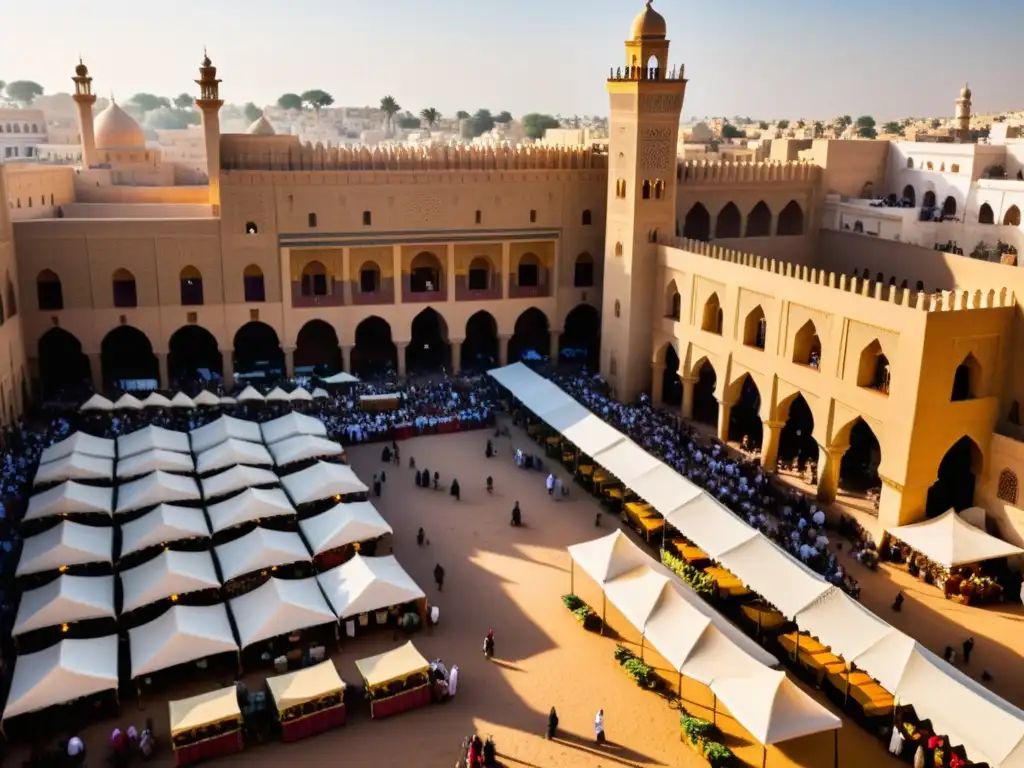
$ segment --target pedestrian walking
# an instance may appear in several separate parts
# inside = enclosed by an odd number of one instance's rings
[[[963,662],[965,665],[969,664],[971,654],[973,650],[975,642],[973,637],[969,637],[962,642]]]
[[[419,547],[423,547],[425,542],[425,533],[424,528],[420,527],[417,534],[416,540]]]
[[[605,743],[606,739],[604,727],[604,716],[603,709],[599,709],[595,717],[594,728],[596,742],[600,745]]]
[[[434,571],[434,578],[437,585],[438,591],[443,591],[443,585],[445,574],[444,568],[440,564],[436,564]]]

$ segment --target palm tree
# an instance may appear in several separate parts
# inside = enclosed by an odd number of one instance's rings
[[[439,111],[432,107],[425,108],[421,111],[419,116],[428,129],[434,127],[439,122],[441,115]]]
[[[392,96],[388,95],[381,99],[380,104],[380,109],[385,113],[386,119],[386,127],[388,132],[391,132],[393,125],[393,119],[396,114],[401,111],[401,107]]]

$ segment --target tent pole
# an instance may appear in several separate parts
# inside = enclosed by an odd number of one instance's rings
[[[797,663],[799,656],[799,652],[800,644],[799,646],[800,636],[800,631],[798,627],[796,635],[796,644],[793,659]]]
[[[603,635],[605,627],[606,607],[606,595],[603,591],[602,596],[602,614],[601,635]],[[602,591],[604,588],[602,584]]]
[[[712,721],[713,725],[717,725],[717,694],[713,692],[713,717]]]
[[[574,559],[570,556],[570,594],[574,594]]]
[[[642,662],[644,659],[644,655],[645,637],[643,633],[641,634],[640,653],[640,658]]]
[[[762,611],[757,607],[757,612],[758,620],[756,637],[759,641],[762,629]]]
[[[834,735],[834,768],[839,768],[839,740],[838,736],[840,730],[836,729],[833,731]]]
[[[767,745],[762,745],[763,751],[762,764],[762,768],[766,768],[767,762]]]
[[[846,673],[846,686],[844,700],[844,707],[848,702],[851,686],[852,664],[847,666]]]
[[[682,674],[679,670],[678,686],[679,698],[682,699]]]

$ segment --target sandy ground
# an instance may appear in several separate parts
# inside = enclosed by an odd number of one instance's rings
[[[569,500],[556,503],[548,498],[540,473],[517,470],[509,455],[511,444],[527,447],[527,439],[515,430],[513,440],[499,440],[499,457],[484,459],[485,431],[421,438],[401,444],[402,469],[389,466],[383,497],[373,501],[395,530],[395,555],[441,609],[441,624],[414,639],[424,656],[460,665],[459,691],[455,700],[378,722],[356,711],[345,728],[289,745],[273,743],[216,763],[250,766],[313,765],[330,762],[352,765],[454,766],[462,738],[473,732],[494,736],[502,763],[510,768],[597,766],[706,766],[679,738],[678,708],[657,695],[639,690],[612,659],[616,639],[585,632],[558,599],[569,590],[569,559],[565,546],[609,533],[618,524],[606,515],[601,530],[593,526],[598,503],[576,485]],[[833,734],[822,734],[768,749],[767,766],[833,767]],[[846,719],[839,735],[840,765],[885,768],[898,764],[868,732]],[[348,642],[334,658],[343,679],[358,680],[354,660],[397,646],[390,633]],[[412,454],[420,467],[440,472],[445,487],[453,476],[459,478],[464,498],[457,503],[445,493],[418,489],[406,464]],[[725,740],[747,765],[762,765],[762,749],[724,712],[716,720],[726,733]],[[166,739],[167,705],[151,701],[140,712],[132,702],[124,705],[121,725],[154,717],[159,737]],[[350,450],[351,463],[365,481],[382,468],[379,444]],[[695,715],[711,718],[712,694],[689,680],[683,684],[684,706]],[[91,765],[101,765],[112,722],[93,727],[85,735]],[[605,708],[608,745],[598,749],[592,738],[592,720],[599,707]],[[640,640],[628,623],[609,607],[608,624],[626,643]],[[561,722],[560,738],[549,743],[542,736],[549,708],[556,706]],[[600,589],[577,573],[576,590],[589,603],[600,605]],[[496,659],[489,663],[481,654],[482,639],[489,626],[496,630]],[[172,690],[172,699],[212,689],[229,680],[210,680],[203,684]],[[519,499],[526,527],[516,530],[508,526],[510,508]],[[438,593],[431,575],[436,562],[446,569],[445,591]],[[678,677],[648,650],[647,658],[675,684]],[[414,534],[423,525],[431,545],[418,549]],[[174,764],[165,739],[157,766]],[[488,473],[496,479],[493,497],[484,490]],[[20,751],[5,763],[17,766],[24,755]],[[253,689],[265,675],[248,679]],[[986,652],[979,632],[979,657]]]

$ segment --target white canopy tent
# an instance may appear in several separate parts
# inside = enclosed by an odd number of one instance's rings
[[[337,618],[328,605],[314,577],[298,580],[284,580],[271,577],[268,581],[253,591],[232,599],[229,603],[243,649],[255,643],[301,630],[336,622]]]
[[[317,437],[327,437],[326,427],[321,420],[295,411],[279,418],[263,423],[261,427],[262,439],[269,445],[300,435],[309,435]]]
[[[263,395],[251,385],[247,385],[236,398],[237,402],[263,402],[265,399]]]
[[[339,497],[349,494],[366,492],[368,488],[349,466],[321,461],[303,470],[283,477],[281,481],[284,488],[296,506],[334,497]]]
[[[354,375],[344,372],[340,372],[320,379],[325,383],[335,385],[355,383],[359,383],[359,379]]]
[[[710,558],[717,559],[723,554],[735,549],[758,536],[758,531],[708,494],[701,495],[665,515],[666,521],[686,537],[697,544]]]
[[[369,501],[363,502],[340,503],[316,516],[300,521],[299,527],[313,551],[314,555],[347,545],[370,540],[393,532],[392,528]]]
[[[217,576],[212,555],[209,551],[189,552],[165,550],[156,557],[140,565],[121,572],[120,576],[122,587],[122,614],[174,596],[220,587],[221,583]]]
[[[88,577],[63,574],[56,579],[35,589],[23,591],[12,631],[13,637],[49,627],[55,627],[80,621],[105,618],[116,618],[114,599],[114,575]]]
[[[147,397],[142,400],[142,405],[146,408],[153,407],[170,408],[172,404],[171,400],[157,392],[151,392]]]
[[[144,404],[136,397],[128,393],[124,393],[118,400],[114,402],[114,410],[142,410]]]
[[[269,489],[249,488],[243,492],[224,501],[211,505],[207,509],[213,533],[217,533],[242,524],[267,518],[296,515],[296,511],[283,491],[278,488]]]
[[[306,401],[310,401],[314,398],[305,388],[300,386],[288,394],[288,399],[293,402]]]
[[[231,438],[199,454],[196,461],[197,471],[203,475],[217,471],[224,468],[241,464],[253,466],[272,466],[274,462],[266,448],[262,444]]]
[[[183,392],[178,392],[170,400],[171,407],[176,408],[186,408],[188,409],[197,407],[195,401]]]
[[[20,576],[56,570],[64,566],[83,565],[97,563],[112,563],[113,529],[88,526],[64,520],[56,526],[36,535],[25,539],[15,575]]]
[[[112,411],[114,408],[114,403],[107,398],[97,393],[91,396],[79,409],[84,412],[93,411]]]
[[[219,398],[219,405],[223,406],[236,405],[238,401],[233,397],[225,395]]]
[[[115,458],[115,441],[111,439],[101,438],[79,431],[60,441],[49,446],[43,450],[40,456],[40,464],[45,464],[65,457],[75,453],[100,458],[111,459]]]
[[[889,534],[943,567],[947,568],[999,558],[1024,554],[1024,550],[989,534],[964,520],[955,510],[950,509],[938,517],[913,524],[888,528]]]
[[[73,453],[62,458],[39,466],[33,481],[34,486],[46,485],[70,480],[83,481],[111,481],[113,477],[113,463],[111,459],[99,458],[77,453]]]
[[[661,462],[631,440],[623,440],[600,452],[592,457],[595,462],[604,468],[626,485],[630,485],[633,480],[658,467]]]
[[[326,399],[330,397],[330,395],[325,389],[318,387],[313,390],[312,395],[312,399]]]
[[[365,557],[357,553],[352,559],[337,567],[318,575],[317,578],[335,612],[341,619],[414,601],[425,597],[424,592],[401,566],[393,555],[382,557]]]
[[[62,514],[87,513],[91,512],[112,514],[113,489],[85,485],[74,481],[67,481],[55,487],[31,496],[23,520],[28,521]]]
[[[198,455],[230,439],[247,440],[251,442],[263,442],[258,423],[224,415],[214,421],[209,423],[190,432],[191,446],[192,451]]]
[[[578,565],[595,581],[603,587],[607,582],[639,567],[648,566],[655,562],[634,544],[621,530],[617,530],[612,534],[586,542],[569,546],[568,551],[574,562]]]
[[[94,639],[66,639],[41,651],[17,658],[3,717],[5,721],[15,716],[39,711],[108,690],[116,690],[118,686],[118,639],[117,634]]]
[[[258,527],[244,536],[216,547],[215,553],[220,566],[221,575],[225,582],[237,577],[265,569],[297,563],[310,561],[310,554],[298,533],[271,530]]]
[[[268,402],[289,402],[290,400],[289,394],[279,387],[275,387],[266,395],[265,400]]]
[[[218,407],[221,403],[221,398],[208,390],[202,390],[192,400],[196,406],[213,407]]]
[[[199,487],[194,478],[170,473],[159,470],[133,481],[121,485],[118,490],[118,497],[115,513],[120,514],[164,503],[199,500],[201,496]]]
[[[201,509],[184,507],[168,504],[162,504],[141,517],[121,526],[121,545],[120,558],[161,544],[195,538],[209,538],[210,534],[205,515]]]
[[[202,479],[201,484],[204,497],[208,501],[228,495],[242,489],[276,485],[280,482],[278,476],[268,469],[238,465],[217,474]]]
[[[117,449],[119,461],[157,449],[188,454],[191,450],[188,433],[168,429],[154,425],[150,425],[143,428],[121,436],[117,438]]]
[[[217,604],[209,606],[192,606],[176,605],[152,621],[129,630],[129,638],[132,679],[225,652],[238,652],[225,604]]]
[[[157,471],[192,474],[195,470],[194,461],[191,454],[159,449],[154,449],[144,453],[140,453],[118,462],[116,466],[116,475],[119,480],[135,478]]]
[[[273,444],[269,446],[269,451],[273,458],[274,462],[277,466],[284,466],[302,461],[342,455],[344,450],[339,443],[320,437],[316,437],[309,435],[298,435]]]

